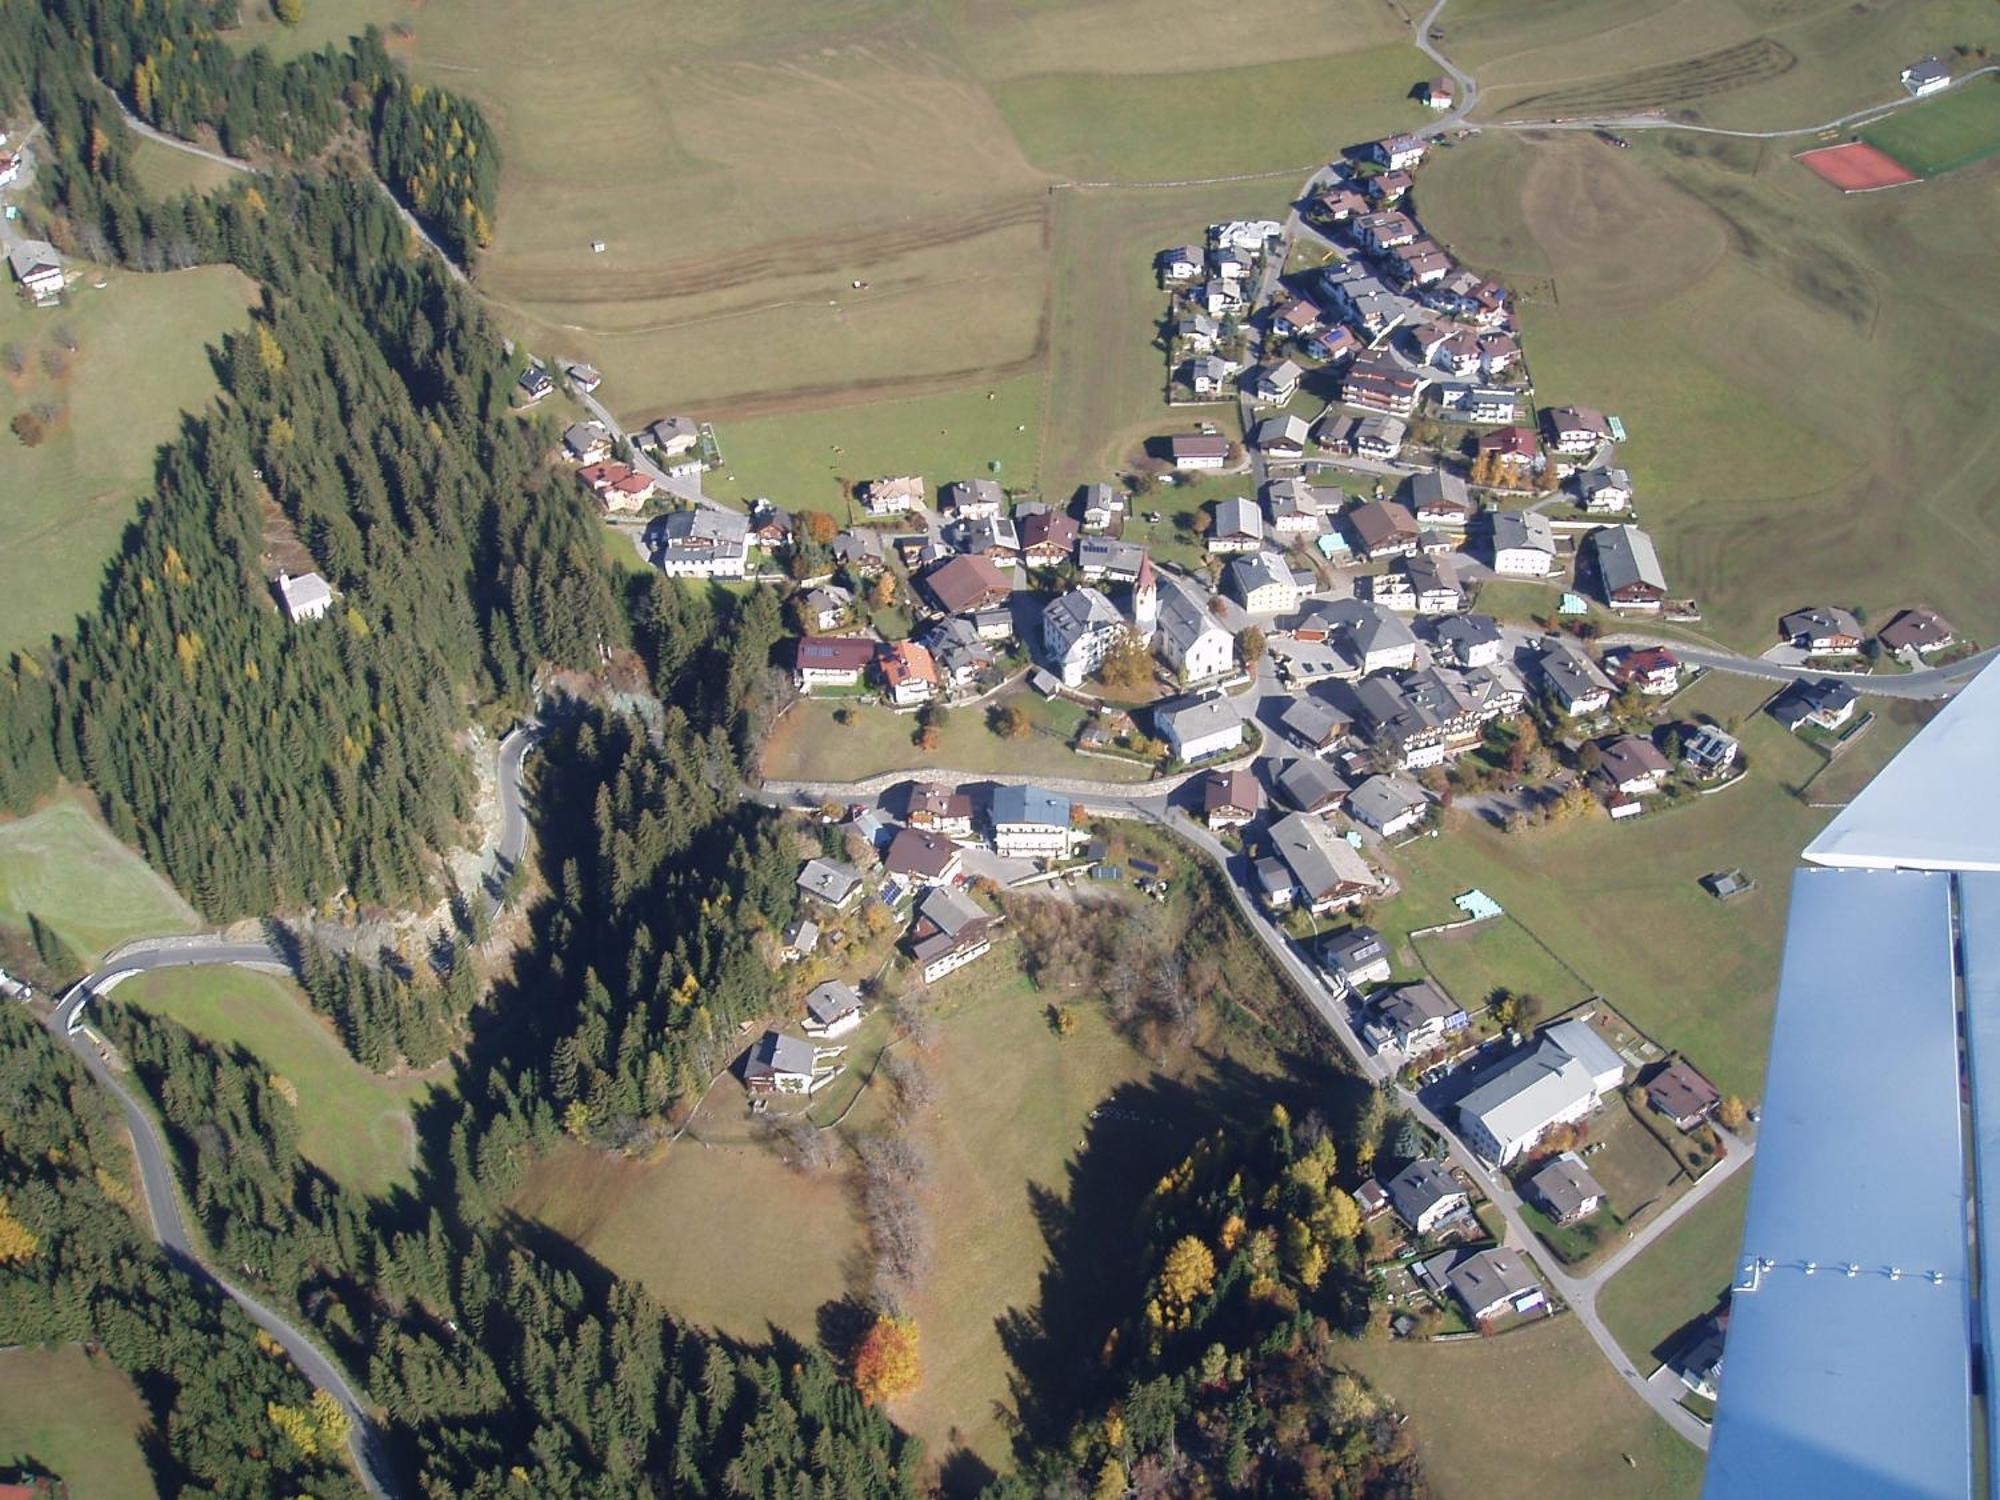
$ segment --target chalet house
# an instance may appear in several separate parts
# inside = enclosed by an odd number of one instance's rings
[[[750,511],[748,535],[750,542],[769,551],[782,546],[791,539],[795,529],[795,519],[790,513],[766,499],[759,499],[753,503]]]
[[[1300,812],[1324,816],[1336,810],[1349,790],[1346,782],[1329,766],[1316,756],[1289,759],[1275,777],[1276,789],[1286,802]]]
[[[990,917],[971,897],[950,886],[932,886],[917,901],[913,926],[906,938],[906,947],[927,983],[933,983],[972,962],[991,950]]]
[[[1648,739],[1627,733],[1599,743],[1600,763],[1599,774],[1608,789],[1619,796],[1638,798],[1658,793],[1665,779],[1671,774],[1671,767],[1665,756]]]
[[[1501,662],[1507,653],[1505,638],[1496,620],[1484,614],[1454,614],[1439,620],[1432,629],[1437,658],[1450,665],[1465,669],[1489,667]]]
[[[1544,425],[1549,443],[1556,452],[1566,455],[1583,456],[1594,454],[1600,446],[1611,441],[1612,435],[1608,420],[1603,413],[1590,408],[1576,407],[1561,407],[1547,410],[1544,414]]]
[[[1353,222],[1352,232],[1356,242],[1372,254],[1382,256],[1401,246],[1406,246],[1418,240],[1421,232],[1417,224],[1408,215],[1393,210],[1368,214]]]
[[[1394,460],[1401,452],[1407,433],[1407,425],[1400,417],[1378,414],[1365,417],[1355,424],[1351,440],[1353,451],[1359,456],[1386,462]]]
[[[1062,858],[1068,856],[1074,841],[1071,799],[1053,792],[1032,786],[1004,785],[994,788],[988,810],[995,851],[1004,858]]]
[[[853,596],[848,590],[837,585],[830,584],[808,591],[801,600],[800,609],[805,622],[816,632],[823,634],[837,629],[846,622],[853,603]]]
[[[1189,361],[1187,368],[1187,382],[1193,393],[1198,396],[1219,395],[1227,391],[1236,368],[1230,361],[1215,355],[1201,355]]]
[[[795,685],[806,693],[821,687],[854,687],[860,684],[864,674],[873,663],[878,642],[861,636],[806,636],[799,641],[795,650]]]
[[[1912,96],[1921,97],[1941,91],[1949,87],[1952,81],[1949,68],[1932,55],[1904,68],[1899,75],[1901,83]]]
[[[919,476],[895,476],[866,481],[859,487],[858,497],[871,516],[896,516],[924,508],[927,494],[926,482]]]
[[[1237,708],[1226,698],[1216,696],[1198,699],[1176,699],[1155,706],[1152,715],[1156,733],[1169,747],[1175,759],[1184,764],[1191,764],[1239,749],[1244,741],[1243,719]]]
[[[1312,203],[1313,214],[1319,221],[1337,224],[1346,223],[1369,211],[1368,199],[1350,187],[1340,186],[1323,191]]]
[[[1231,771],[1212,771],[1202,782],[1204,820],[1209,828],[1217,829],[1241,826],[1255,819],[1265,807],[1263,791],[1255,776],[1247,768]]]
[[[918,581],[920,589],[943,614],[957,615],[993,608],[1008,603],[1013,591],[1011,582],[993,561],[979,555],[963,555],[948,559],[923,573]]]
[[[1227,466],[1231,445],[1229,439],[1218,434],[1197,434],[1174,434],[1169,440],[1170,460],[1178,471],[1219,471]]]
[[[309,572],[295,577],[281,570],[271,586],[279,604],[289,623],[295,625],[322,617],[330,610],[334,597],[333,589],[318,572]]]
[[[1233,557],[1227,571],[1226,584],[1228,589],[1241,603],[1246,611],[1253,614],[1286,614],[1296,608],[1303,591],[1284,558],[1273,552],[1262,551]]]
[[[1206,255],[1200,246],[1178,246],[1162,252],[1155,258],[1155,267],[1161,281],[1169,284],[1190,282],[1204,274],[1207,263]]]
[[[1202,597],[1173,578],[1163,579],[1158,596],[1158,621],[1153,643],[1155,651],[1175,672],[1183,684],[1192,685],[1228,675],[1235,667],[1235,638],[1215,620]]]
[[[1356,507],[1347,513],[1345,518],[1357,552],[1369,561],[1408,556],[1418,551],[1420,531],[1416,518],[1406,506],[1393,501],[1371,501]]]
[[[1286,539],[1318,535],[1325,515],[1337,512],[1344,498],[1338,489],[1316,489],[1301,477],[1272,480],[1265,486],[1263,498],[1268,516],[1268,530],[1276,536]]]
[[[1526,1261],[1515,1250],[1501,1247],[1475,1251],[1452,1250],[1423,1263],[1421,1270],[1426,1279],[1458,1300],[1474,1323],[1485,1322],[1511,1311],[1524,1314],[1546,1305],[1546,1295]]]
[[[750,1051],[744,1063],[743,1076],[746,1089],[753,1094],[810,1094],[822,1081],[833,1077],[836,1070],[821,1071],[818,1051],[811,1042],[775,1031],[767,1031]]]
[[[1297,299],[1279,309],[1272,317],[1272,329],[1284,337],[1298,337],[1309,333],[1318,326],[1323,316],[1321,310],[1313,303],[1304,299]]]
[[[1079,532],[1076,521],[1067,514],[1038,503],[1017,507],[1015,517],[1021,541],[1021,559],[1026,566],[1041,568],[1056,567],[1069,559],[1075,547]]]
[[[1394,837],[1423,821],[1429,811],[1429,802],[1422,790],[1412,782],[1395,776],[1375,775],[1364,780],[1347,796],[1346,809],[1351,818],[1386,838]]]
[[[851,985],[839,980],[829,980],[815,987],[805,998],[806,1017],[802,1028],[813,1038],[836,1038],[854,1029],[859,1023],[864,1013],[861,998]]]
[[[1611,695],[1611,684],[1601,671],[1585,656],[1562,641],[1552,639],[1541,650],[1535,661],[1538,677],[1547,688],[1554,702],[1567,717],[1598,713],[1608,706]]]
[[[1399,1219],[1415,1234],[1426,1235],[1469,1212],[1469,1196],[1442,1162],[1419,1158],[1383,1184],[1388,1201]]]
[[[1239,497],[1216,502],[1213,508],[1213,521],[1206,542],[1206,550],[1212,554],[1241,553],[1260,550],[1264,542],[1264,530],[1262,514],[1256,505],[1248,499]]]
[[[1304,418],[1293,413],[1283,413],[1264,418],[1253,432],[1252,443],[1267,459],[1282,462],[1295,462],[1303,457],[1310,432],[1309,424]]]
[[[1838,730],[1851,720],[1856,710],[1858,701],[1853,689],[1844,683],[1833,679],[1820,679],[1812,681],[1797,680],[1777,696],[1767,710],[1789,730],[1795,731],[1808,724],[1830,732]]]
[[[1700,725],[1684,744],[1682,753],[1684,762],[1698,775],[1705,779],[1719,776],[1735,764],[1740,748],[1736,739],[1714,725]]]
[[[1102,537],[1086,537],[1079,542],[1076,552],[1078,573],[1084,581],[1094,583],[1106,580],[1130,585],[1136,581],[1148,555],[1144,547],[1137,543]]]
[[[577,472],[578,479],[604,504],[607,512],[626,512],[640,510],[646,501],[660,493],[658,484],[650,477],[625,464],[608,460],[584,465]]]
[[[1521,347],[1512,335],[1496,331],[1489,331],[1479,336],[1478,343],[1481,373],[1488,379],[1498,378],[1515,368],[1521,360]]]
[[[1459,329],[1435,345],[1430,353],[1430,363],[1455,377],[1466,378],[1478,375],[1481,368],[1480,348],[1476,335],[1467,329]]]
[[[1469,602],[1469,589],[1461,578],[1453,555],[1426,555],[1401,558],[1399,565],[1410,592],[1410,602],[1416,613],[1425,616],[1443,615],[1463,610]]]
[[[1558,1225],[1572,1224],[1597,1212],[1605,1200],[1605,1191],[1574,1151],[1566,1151],[1552,1158],[1525,1179],[1524,1195]]]
[[[1448,470],[1437,469],[1411,476],[1407,483],[1405,501],[1419,526],[1464,529],[1476,509],[1463,478]]]
[[[843,910],[857,898],[863,889],[862,876],[851,865],[829,859],[815,858],[805,862],[795,882],[802,893],[837,911]]]
[[[783,935],[782,959],[787,962],[795,962],[811,955],[817,948],[820,936],[818,924],[810,917],[800,916],[787,927]]]
[[[1229,281],[1238,282],[1250,279],[1256,265],[1250,254],[1233,246],[1221,246],[1209,252],[1209,266],[1215,275]]]
[[[10,246],[8,253],[11,268],[17,280],[27,293],[38,302],[45,302],[60,296],[65,284],[62,257],[46,240],[23,239]]]
[[[1667,585],[1649,534],[1634,526],[1627,524],[1601,528],[1591,534],[1599,583],[1605,602],[1617,611],[1658,612],[1666,597]]]
[[[941,833],[905,826],[895,833],[884,856],[883,867],[886,873],[908,884],[928,886],[954,884],[963,872],[963,850],[955,841]]]
[[[1125,494],[1109,484],[1096,483],[1083,486],[1079,498],[1081,526],[1085,532],[1106,532],[1124,518],[1127,506]]]
[[[1519,415],[1520,397],[1508,388],[1473,385],[1453,385],[1438,387],[1437,396],[1441,409],[1462,421],[1481,425],[1513,423]]]
[[[1198,295],[1202,307],[1212,316],[1220,318],[1241,313],[1247,305],[1241,284],[1238,280],[1221,277],[1215,277],[1206,282]]]
[[[1336,975],[1353,991],[1359,992],[1376,983],[1387,983],[1392,973],[1390,954],[1378,931],[1371,926],[1357,925],[1328,935],[1321,943],[1320,954],[1323,967]]]
[[[1294,813],[1274,823],[1267,835],[1273,855],[1287,870],[1292,884],[1277,904],[1302,905],[1316,915],[1357,904],[1379,894],[1381,884],[1364,859],[1320,818]]]
[[[1445,279],[1454,270],[1454,261],[1429,240],[1420,240],[1412,244],[1400,247],[1391,252],[1385,261],[1388,274],[1399,287],[1408,290],[1435,285]],[[1470,350],[1470,363],[1462,368],[1455,364],[1450,367],[1464,374],[1477,369],[1476,342],[1467,346]],[[1464,338],[1472,339],[1471,331],[1465,331]]]
[[[926,648],[911,639],[891,643],[881,651],[876,662],[876,668],[891,702],[900,707],[915,706],[929,701],[939,693],[941,684],[936,664]]]
[[[1364,600],[1316,601],[1293,631],[1301,641],[1331,641],[1355,664],[1357,676],[1393,669],[1408,669],[1415,665],[1418,642],[1410,627],[1392,613]]]
[[[1619,656],[1613,667],[1612,679],[1619,688],[1633,687],[1646,696],[1666,696],[1674,692],[1679,684],[1680,663],[1670,650],[1662,647],[1628,649]]]
[[[1575,480],[1579,501],[1587,512],[1594,514],[1620,514],[1630,507],[1634,493],[1631,477],[1624,468],[1609,466],[1598,466],[1580,471]]]
[[[551,394],[554,388],[553,379],[545,367],[538,364],[531,364],[524,371],[517,381],[519,405],[528,406],[536,404]]]
[[[872,577],[883,571],[886,561],[882,540],[878,533],[865,529],[849,529],[838,534],[831,545],[830,550],[836,562],[856,576]]]
[[[1413,169],[1421,164],[1427,149],[1425,141],[1413,135],[1398,134],[1370,143],[1364,150],[1364,154],[1371,160],[1392,171]]]
[[[1440,76],[1432,79],[1423,86],[1424,101],[1429,108],[1439,111],[1449,111],[1456,102],[1456,89],[1453,80],[1445,76]]]
[[[1172,327],[1172,337],[1176,343],[1181,344],[1198,353],[1214,349],[1220,338],[1220,328],[1215,319],[1204,312],[1196,312],[1177,321]]]
[[[1464,1031],[1470,1022],[1463,1008],[1429,979],[1404,985],[1374,1000],[1363,1031],[1378,1050],[1390,1047],[1410,1058],[1442,1047],[1450,1037]]]
[[[1531,471],[1540,454],[1539,441],[1532,429],[1511,425],[1479,436],[1476,450],[1479,457],[1512,467],[1518,472]]]
[[[1378,206],[1386,206],[1395,203],[1405,196],[1413,185],[1414,179],[1409,171],[1397,170],[1378,173],[1366,180],[1364,187],[1370,199]]]
[[[636,435],[634,440],[639,446],[650,449],[667,458],[674,458],[693,452],[700,443],[700,426],[694,419],[679,414],[658,419]]]
[[[1921,656],[1947,649],[1956,644],[1954,628],[1943,617],[1927,607],[1912,607],[1899,612],[1878,633],[1878,640],[1883,648],[1894,654],[1914,653]]]
[[[1720,1093],[1709,1080],[1684,1059],[1675,1059],[1653,1077],[1647,1086],[1647,1101],[1654,1110],[1669,1119],[1680,1129],[1689,1130],[1702,1122],[1720,1101]]]
[[[1043,613],[1041,625],[1042,644],[1045,655],[1066,686],[1075,687],[1100,668],[1109,652],[1131,632],[1127,620],[1103,593],[1094,587],[1080,586],[1049,602]]]
[[[610,457],[613,445],[609,431],[601,422],[585,421],[573,424],[565,430],[563,441],[565,450],[572,461],[581,464],[600,462]]]
[[[1000,515],[1005,507],[1005,494],[1000,484],[993,479],[972,479],[952,482],[943,487],[940,498],[942,511],[960,521],[972,521],[992,519]]]
[[[1463,1139],[1488,1161],[1503,1167],[1534,1146],[1552,1127],[1580,1122],[1623,1083],[1623,1059],[1583,1020],[1566,1020],[1545,1028],[1535,1042],[1521,1049],[1485,1077],[1456,1105]]]
[[[1536,511],[1500,511],[1492,516],[1492,553],[1494,572],[1503,576],[1546,577],[1555,570],[1557,545],[1553,526],[1548,517]]]
[[[1334,362],[1353,357],[1364,347],[1352,330],[1342,325],[1327,325],[1303,337],[1302,346],[1311,357],[1326,362]]]
[[[1838,606],[1811,606],[1790,612],[1779,620],[1779,634],[1782,641],[1816,656],[1852,656],[1859,655],[1864,637],[1861,625],[1851,612]]]
[[[1350,717],[1323,698],[1308,692],[1289,699],[1280,715],[1280,727],[1299,744],[1316,755],[1330,749],[1346,737],[1351,725]]]
[[[1253,377],[1252,388],[1254,399],[1261,404],[1283,404],[1290,401],[1297,393],[1303,370],[1291,359],[1283,359],[1274,364],[1260,366]]]
[[[904,796],[904,821],[909,828],[953,838],[968,838],[972,832],[973,812],[969,794],[939,784],[913,781],[906,788]]]
[[[1349,406],[1400,417],[1409,417],[1414,411],[1425,385],[1423,377],[1389,361],[1372,357],[1361,357],[1344,372],[1341,388],[1341,400]]]
[[[994,517],[964,523],[955,529],[956,544],[961,552],[983,558],[999,569],[1011,569],[1019,565],[1022,559],[1022,547],[1015,517],[1003,514]]]
[[[649,532],[656,546],[654,562],[668,577],[741,578],[747,575],[749,521],[745,515],[705,505],[670,513],[655,522]]]

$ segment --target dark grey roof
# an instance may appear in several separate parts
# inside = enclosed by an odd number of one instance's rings
[[[1291,700],[1280,715],[1281,727],[1316,748],[1324,747],[1351,723],[1350,717],[1325,699],[1307,692]]]
[[[1414,1030],[1433,1022],[1443,1021],[1461,1012],[1461,1007],[1430,980],[1424,979],[1404,985],[1376,1001],[1375,1008],[1381,1017],[1399,1030],[1407,1031]]]
[[[1599,577],[1607,596],[1613,596],[1630,587],[1645,587],[1665,593],[1667,584],[1650,536],[1634,525],[1601,528],[1593,534]]]
[[[842,980],[829,980],[817,986],[806,996],[805,1007],[808,1014],[817,1024],[826,1025],[860,1009],[862,1003],[858,993]]]
[[[1324,762],[1316,758],[1304,757],[1288,761],[1276,777],[1277,788],[1293,806],[1304,812],[1318,812],[1338,802],[1348,791],[1347,783]]]
[[[1465,1191],[1440,1161],[1420,1159],[1410,1163],[1383,1185],[1393,1209],[1405,1223],[1414,1226],[1424,1213],[1446,1198],[1465,1195]]]
[[[1327,936],[1322,943],[1322,955],[1327,963],[1344,972],[1351,972],[1388,958],[1388,951],[1377,929],[1364,924],[1345,929]]]
[[[1527,1187],[1561,1220],[1579,1213],[1587,1201],[1604,1197],[1604,1190],[1575,1152],[1565,1152],[1546,1163],[1529,1177]]]

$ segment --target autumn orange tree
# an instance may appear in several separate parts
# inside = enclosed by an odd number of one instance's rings
[[[879,1405],[916,1388],[921,1380],[917,1327],[913,1319],[884,1312],[880,1314],[856,1347],[851,1374],[856,1388],[870,1405]]]

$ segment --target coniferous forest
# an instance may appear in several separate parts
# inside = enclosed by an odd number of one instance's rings
[[[395,908],[437,896],[437,853],[458,841],[471,799],[460,734],[531,710],[549,668],[595,671],[611,652],[635,651],[664,710],[651,719],[558,702],[540,755],[536,821],[546,887],[509,975],[478,1005],[466,965],[417,982],[308,946],[301,979],[359,1061],[374,1068],[456,1054],[454,1083],[421,1112],[416,1186],[378,1200],[346,1191],[301,1156],[284,1090],[250,1056],[110,999],[97,1016],[158,1112],[194,1227],[211,1255],[311,1330],[367,1393],[402,1491],[411,1495],[679,1496],[803,1500],[914,1496],[922,1454],[816,1350],[735,1347],[675,1322],[642,1290],[515,1224],[505,1205],[533,1160],[566,1136],[613,1147],[641,1137],[701,1094],[771,984],[754,940],[790,913],[793,867],[775,815],[739,795],[783,628],[772,592],[704,596],[658,579],[616,589],[578,489],[541,463],[552,434],[507,411],[513,371],[473,295],[412,240],[382,182],[461,257],[485,238],[499,172],[491,131],[471,103],[408,83],[373,35],[281,65],[215,36],[226,7],[187,0],[10,0],[0,6],[0,91],[41,121],[41,231],[67,250],[143,268],[230,262],[263,287],[263,306],[217,353],[223,399],[173,441],[90,620],[0,672],[0,807],[25,808],[63,779],[91,788],[113,827],[214,920],[353,903]],[[1198,1163],[1158,1211],[1164,1250],[1105,1381],[1130,1387],[1058,1449],[1028,1450],[1005,1495],[1068,1494],[1152,1472],[1194,1494],[1406,1493],[1415,1473],[1354,1381],[1333,1371],[1324,1342],[1364,1298],[1327,1158],[1276,1125],[1229,1177]],[[0,1342],[94,1338],[134,1377],[164,1439],[153,1463],[164,1493],[352,1495],[338,1416],[211,1286],[175,1267],[146,1240],[105,1101],[62,1047],[12,1009],[0,1013],[0,1188],[10,1253],[0,1257]],[[129,137],[105,85],[142,117],[177,135],[205,130],[266,169],[206,198],[148,199],[132,176]],[[258,561],[275,515],[310,552],[339,599],[314,629],[291,630],[273,607]],[[1209,1268],[1169,1265],[1189,1236],[1211,1246]]]

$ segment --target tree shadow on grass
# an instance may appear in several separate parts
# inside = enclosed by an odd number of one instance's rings
[[[1346,1138],[1367,1094],[1366,1085],[1315,1060],[1288,1055],[1274,1074],[1251,1069],[1229,1057],[1203,1052],[1204,1076],[1193,1084],[1157,1075],[1118,1088],[1095,1110],[1061,1188],[1031,1183],[1027,1192],[1046,1246],[1036,1305],[1009,1308],[996,1324],[1013,1369],[1009,1377],[1018,1452],[1062,1439],[1078,1414],[1111,1395],[1102,1357],[1108,1337],[1138,1310],[1149,1248],[1143,1210],[1155,1186],[1202,1137],[1217,1129],[1235,1135],[1258,1129],[1275,1104],[1284,1104],[1296,1120],[1317,1109],[1340,1140]]]

